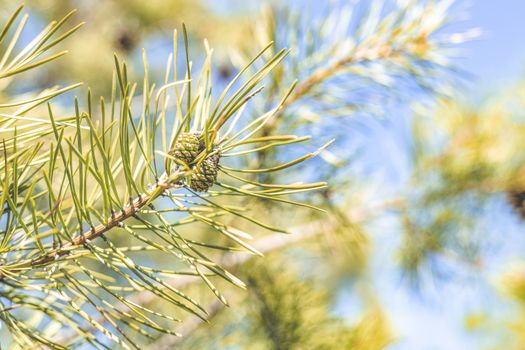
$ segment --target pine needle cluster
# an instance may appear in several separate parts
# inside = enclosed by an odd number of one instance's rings
[[[1,183],[0,318],[15,343],[22,347],[76,348],[84,344],[105,349],[113,342],[124,348],[136,348],[159,333],[176,335],[175,326],[183,314],[173,314],[133,300],[133,295],[153,295],[185,312],[205,320],[207,312],[196,300],[169,284],[179,276],[197,276],[221,302],[228,303],[214,283],[216,276],[244,289],[245,284],[215,261],[208,251],[242,249],[256,255],[261,253],[244,241],[251,235],[225,223],[227,217],[233,217],[270,231],[286,232],[259,220],[226,199],[245,196],[307,206],[286,198],[290,194],[323,188],[325,183],[262,184],[245,178],[241,174],[274,172],[288,168],[315,156],[318,151],[266,168],[243,167],[235,158],[249,157],[259,146],[269,147],[306,141],[305,137],[272,135],[258,136],[258,131],[281,109],[289,94],[284,94],[282,100],[257,118],[247,120],[243,112],[247,104],[260,90],[262,81],[288,54],[284,49],[265,62],[254,74],[246,75],[246,66],[217,97],[212,94],[212,50],[206,46],[207,57],[196,78],[189,56],[187,35],[184,27],[184,71],[180,77],[177,31],[174,38],[175,49],[166,67],[166,79],[159,87],[149,81],[147,56],[144,52],[144,76],[140,84],[129,80],[127,66],[116,57],[111,98],[95,100],[88,91],[86,99],[73,99],[72,115],[63,114],[49,100],[74,88],[79,84],[43,92],[32,98],[1,105],[2,146]],[[61,57],[65,52],[46,54],[80,27],[76,25],[60,34],[72,14],[48,26],[27,46],[18,53],[12,52],[27,17],[16,23],[21,11],[21,6],[7,22],[0,36],[0,43],[6,41],[0,79],[8,79]],[[238,248],[208,244],[180,231],[180,226],[202,224],[232,241]],[[171,260],[169,268],[150,267],[161,257]],[[261,57],[273,44],[268,44],[248,65],[261,61]]]

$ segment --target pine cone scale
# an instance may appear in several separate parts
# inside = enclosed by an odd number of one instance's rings
[[[183,133],[179,135],[173,148],[169,152],[170,155],[188,165],[190,165],[204,148],[205,146],[204,141],[200,133]]]
[[[219,154],[215,154],[193,167],[193,173],[190,178],[190,188],[195,191],[200,192],[206,192],[215,182],[217,178],[218,174],[218,167],[220,156]]]

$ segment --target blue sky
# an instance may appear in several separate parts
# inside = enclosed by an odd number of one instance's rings
[[[478,40],[466,44],[465,59],[460,61],[468,71],[474,74],[476,82],[473,86],[474,91],[469,92],[475,95],[480,93],[479,88],[481,87],[482,93],[488,93],[495,88],[503,87],[509,83],[515,83],[525,77],[525,1],[519,0],[501,0],[497,1],[485,0],[471,1],[470,12],[470,17],[465,24],[482,28],[484,35]]]

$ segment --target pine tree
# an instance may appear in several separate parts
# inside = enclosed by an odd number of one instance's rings
[[[405,90],[423,92],[446,99],[454,94],[453,60],[448,48],[471,38],[477,31],[437,36],[449,21],[452,1],[362,2],[362,9],[338,4],[321,16],[267,7],[253,23],[242,23],[242,40],[230,45],[233,74],[221,74],[230,78],[218,92],[213,51],[206,40],[201,48],[203,60],[189,58],[199,49],[183,24],[182,37],[174,31],[174,48],[160,84],[153,82],[147,51],[143,51],[141,76],[115,54],[113,76],[100,75],[111,87],[107,96],[98,98],[80,83],[33,92],[32,96],[15,97],[9,85],[51,65],[66,52],[54,50],[73,41],[81,24],[65,29],[73,14],[50,24],[25,47],[13,52],[26,18],[19,7],[7,21],[0,35],[0,79],[1,83],[0,126],[4,159],[0,164],[0,235],[0,346],[11,348],[157,348],[225,348],[232,343],[249,349],[384,349],[397,338],[374,293],[365,283],[373,239],[365,224],[388,209],[396,212],[404,226],[398,266],[418,279],[431,256],[455,251],[475,262],[474,240],[460,240],[450,234],[460,218],[454,210],[441,210],[440,203],[492,174],[482,163],[454,169],[453,154],[443,153],[443,163],[435,162],[441,172],[444,186],[423,188],[424,195],[413,202],[410,193],[397,196],[386,194],[370,205],[365,187],[353,174],[352,162],[356,154],[347,131],[354,119],[393,117],[392,109],[415,102]],[[329,312],[342,275],[363,287],[354,292],[365,307],[359,320],[352,325]],[[428,153],[413,155],[417,162],[415,178],[427,171]],[[416,117],[415,139],[424,142],[419,123]],[[131,37],[122,36],[123,48],[135,46]],[[430,219],[417,214],[429,207]],[[194,13],[206,14],[199,2]],[[132,5],[127,15],[140,16]]]

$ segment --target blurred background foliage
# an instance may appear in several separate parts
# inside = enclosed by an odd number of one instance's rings
[[[32,76],[32,83],[42,87],[58,81],[83,81],[98,95],[106,95],[111,87],[111,76],[113,69],[113,52],[131,64],[131,73],[141,75],[142,63],[142,48],[161,50],[171,43],[173,30],[180,27],[184,21],[190,31],[192,45],[202,49],[202,42],[205,37],[213,44],[218,56],[225,62],[226,46],[237,45],[244,40],[243,36],[256,14],[242,8],[240,1],[231,1],[231,8],[237,10],[220,13],[211,9],[209,3],[199,0],[166,0],[142,1],[138,0],[80,1],[58,0],[29,0],[25,3],[31,14],[40,19],[37,23],[33,23],[34,27],[65,15],[72,10],[77,10],[76,18],[81,19],[85,24],[83,30],[76,34],[75,40],[62,44],[60,48],[70,50],[69,54],[63,58],[61,65],[50,66]],[[165,71],[165,57],[157,57],[157,61],[152,61],[153,72],[157,77]],[[19,5],[19,1],[3,0],[2,5],[3,16],[7,16]],[[164,48],[160,56],[169,52]],[[223,70],[230,69],[227,63]]]
[[[293,48],[289,58],[271,74],[250,113],[256,115],[276,102],[295,79],[300,80],[281,115],[266,126],[263,134],[275,132],[310,134],[317,145],[333,137],[337,140],[330,149],[295,172],[250,177],[252,181],[328,180],[330,187],[314,195],[298,196],[327,210],[327,214],[249,199],[239,199],[239,205],[252,208],[278,226],[290,227],[291,237],[269,239],[249,226],[242,228],[255,234],[254,245],[265,254],[265,258],[234,258],[231,253],[215,255],[247,282],[247,292],[217,281],[231,307],[212,301],[206,288],[183,280],[181,287],[185,292],[196,294],[212,315],[208,325],[189,317],[181,327],[184,338],[165,337],[152,342],[151,348],[218,349],[405,349],[402,338],[409,338],[419,329],[399,329],[405,314],[417,314],[419,308],[391,311],[388,296],[403,290],[412,305],[427,303],[427,291],[467,283],[479,289],[480,299],[490,299],[475,310],[460,310],[465,339],[477,348],[521,349],[525,338],[525,273],[523,268],[510,268],[502,258],[495,279],[493,270],[489,270],[511,221],[523,232],[520,218],[525,216],[525,113],[525,84],[492,93],[483,103],[474,105],[458,95],[465,90],[463,73],[455,64],[456,47],[479,32],[447,32],[446,27],[462,9],[460,5],[446,6],[450,2],[400,1],[409,9],[403,12],[389,2],[385,8],[356,2],[354,7],[323,6],[309,11],[266,1],[263,7],[231,0],[219,5],[197,0],[108,0],[104,1],[28,0],[27,5],[31,13],[44,22],[78,8],[77,18],[87,23],[73,40],[61,44],[71,52],[54,65],[26,78],[42,88],[60,82],[84,81],[97,94],[108,94],[114,51],[131,63],[131,74],[140,74],[141,48],[147,48],[154,75],[161,80],[172,30],[184,21],[189,28],[194,56],[203,51],[202,39],[207,38],[216,51],[215,75],[224,84],[259,48],[274,40],[276,49]],[[298,146],[289,154],[263,150],[245,161],[262,166],[305,151]],[[407,147],[400,149],[377,145],[387,133],[400,133]],[[205,236],[212,244],[225,245],[226,239],[210,235],[209,227],[190,227],[197,240]],[[406,160],[404,172],[382,167],[397,156]],[[428,349],[451,349],[438,337],[428,340]],[[2,0],[2,17],[16,7],[17,1]],[[23,82],[17,82],[18,91],[24,92]],[[121,236],[119,244],[129,243]],[[452,324],[458,319],[444,319]]]

